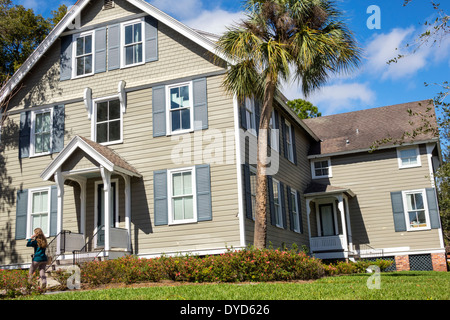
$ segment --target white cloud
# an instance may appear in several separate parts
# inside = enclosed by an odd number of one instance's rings
[[[166,13],[178,19],[190,19],[198,15],[198,13],[202,11],[202,0],[150,0],[149,3],[154,6]]]
[[[300,98],[307,100],[317,106],[324,116],[353,110],[357,108],[365,107],[374,105],[376,98],[375,92],[365,83],[355,83],[338,83],[326,85],[312,93],[311,95],[305,98],[301,92],[301,88],[293,86],[289,87],[285,86],[284,93],[289,100]]]
[[[201,30],[220,35],[225,32],[227,27],[237,23],[244,18],[244,12],[231,12],[220,9],[216,9],[211,11],[205,10],[197,14],[198,15],[194,18],[181,21],[188,26],[192,28]]]

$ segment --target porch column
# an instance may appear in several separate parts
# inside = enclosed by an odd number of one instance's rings
[[[54,175],[54,177],[57,187],[57,229],[56,231],[58,235],[62,231],[63,225],[63,211],[64,189],[64,178],[61,172],[61,168],[58,168]],[[62,248],[61,247],[61,237],[59,237],[59,241],[57,241],[57,253],[61,253]]]
[[[104,245],[105,252],[108,252],[110,249],[110,236],[111,214],[111,201],[112,197],[111,186],[111,173],[102,166],[101,165],[100,170],[103,181],[104,189],[104,219],[105,223],[104,228],[104,234],[105,238]]]
[[[127,251],[131,253],[131,188],[130,177],[126,175],[123,175],[123,176],[125,183],[125,227],[127,231],[128,235],[127,244]]]
[[[348,235],[348,239],[349,243],[348,244],[352,252],[353,250],[353,244],[352,235],[350,218],[349,214],[348,197],[345,195],[344,194],[345,206],[346,219],[347,225]]]
[[[79,182],[78,180],[81,189],[80,192],[80,232],[85,238],[86,236],[86,187],[87,181],[85,180],[80,180]]]
[[[347,258],[348,258],[348,248],[347,231],[347,227],[345,215],[343,199],[343,195],[339,195],[337,196],[336,196],[338,200],[338,209],[340,212],[342,228],[343,235],[344,241],[343,245],[344,247],[344,257]]]
[[[307,220],[308,226],[308,233],[310,248],[311,253],[313,253],[311,249],[311,234],[310,217],[311,209],[310,204],[312,200],[307,198],[306,201]]]

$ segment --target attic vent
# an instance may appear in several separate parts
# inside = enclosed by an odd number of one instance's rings
[[[103,9],[105,10],[114,8],[114,1],[112,0],[104,0],[104,5]]]

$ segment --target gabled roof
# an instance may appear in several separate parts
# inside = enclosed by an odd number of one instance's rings
[[[67,13],[43,41],[15,73],[0,92],[0,102],[4,101],[42,57],[45,53],[54,43],[60,36],[72,23],[90,1],[91,0],[78,0],[70,9]],[[225,60],[216,50],[215,43],[205,36],[192,29],[180,22],[143,0],[125,0],[153,17],[186,37],[202,47]]]
[[[400,139],[405,132],[411,132],[416,128],[423,125],[422,119],[427,119],[434,127],[436,123],[434,106],[431,100],[419,101],[369,109],[303,120],[305,124],[319,137],[321,141],[312,145],[309,155],[313,157],[330,155],[351,152],[365,151],[370,150],[371,146],[377,141],[390,138],[392,140],[382,144],[379,148],[392,147]],[[404,144],[412,144],[422,142],[438,141],[438,138],[431,131],[417,136],[412,140],[406,136]],[[412,110],[411,116],[409,110]]]
[[[111,172],[115,172],[137,177],[141,176],[139,172],[113,150],[107,147],[80,136],[75,136],[68,144],[48,166],[41,174],[41,178],[45,180],[50,180],[55,173],[74,152],[80,149],[106,169]]]

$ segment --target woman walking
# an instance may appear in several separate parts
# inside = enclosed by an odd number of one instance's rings
[[[43,290],[46,288],[47,282],[45,271],[46,266],[48,258],[45,252],[47,247],[47,240],[43,232],[39,227],[34,230],[34,235],[29,239],[27,243],[27,247],[34,247],[34,253],[31,265],[29,271],[29,280],[30,284],[33,275],[36,269],[39,269],[40,277]]]

